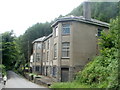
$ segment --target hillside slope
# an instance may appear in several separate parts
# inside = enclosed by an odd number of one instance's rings
[[[91,2],[91,12],[92,18],[97,19],[101,21],[107,22],[111,22],[110,21],[111,18],[115,19],[115,18],[118,14],[119,9],[118,9],[117,5],[118,7],[118,3],[114,2],[98,2],[100,3],[96,2]],[[71,11],[68,15],[83,16],[83,3]]]

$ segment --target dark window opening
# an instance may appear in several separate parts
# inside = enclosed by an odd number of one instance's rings
[[[57,56],[57,44],[55,44],[54,47],[54,58],[58,57]]]
[[[98,28],[98,36],[101,36],[102,29],[100,28]]]
[[[53,67],[53,77],[57,76],[56,75],[56,67]]]
[[[39,66],[36,66],[36,71],[39,71]]]

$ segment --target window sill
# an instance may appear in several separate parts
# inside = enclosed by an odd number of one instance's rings
[[[56,57],[52,58],[55,60],[58,58]]]
[[[57,38],[59,36],[54,36],[54,38]]]
[[[63,57],[60,59],[70,59],[70,57]]]
[[[62,34],[62,36],[67,36],[71,34],[69,34]]]
[[[52,74],[53,78],[57,78],[55,77],[57,76],[53,75]]]

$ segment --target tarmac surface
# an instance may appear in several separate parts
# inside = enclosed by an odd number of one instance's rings
[[[5,86],[2,85],[4,84],[0,84],[3,88],[46,88],[46,87],[39,85],[36,84],[29,81],[21,76],[20,76],[14,72],[12,71],[8,71],[8,78]]]

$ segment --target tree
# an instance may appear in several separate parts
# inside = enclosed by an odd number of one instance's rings
[[[32,43],[34,40],[43,36],[47,36],[48,35],[52,32],[51,23],[45,22],[47,23],[37,23],[34,25],[28,28],[24,34],[19,37],[20,46],[21,48],[21,52],[24,54],[26,61],[27,64],[29,58],[27,57],[30,56],[32,53]],[[29,49],[29,54],[28,55],[28,51]],[[29,45],[29,48],[28,47]]]
[[[2,62],[4,66],[5,64],[7,70],[8,69],[13,69],[16,62],[18,58],[19,52],[18,48],[17,47],[17,43],[16,45],[15,38],[16,38],[14,34],[13,35],[13,31],[9,31],[11,32],[6,32],[2,34]]]
[[[90,3],[91,5],[91,16],[94,20],[95,19],[102,21],[107,22],[109,23],[111,18],[113,19],[117,18],[115,17],[118,16],[118,11],[120,11],[120,9],[118,7],[118,3],[116,2],[92,2]],[[71,11],[68,15],[83,16],[83,3]]]

